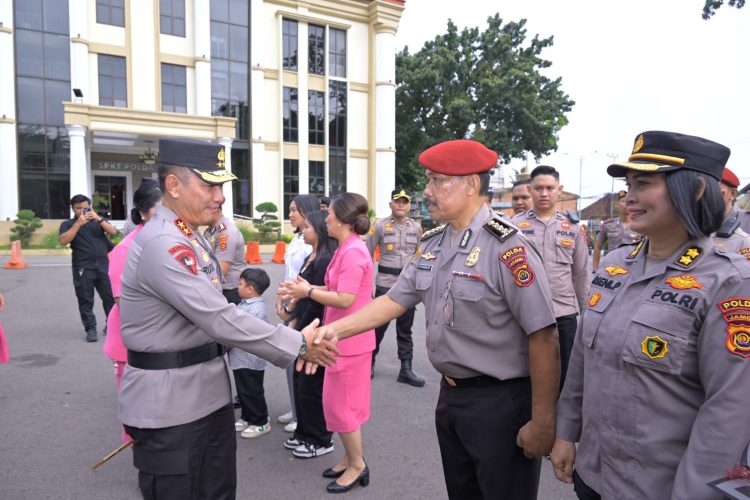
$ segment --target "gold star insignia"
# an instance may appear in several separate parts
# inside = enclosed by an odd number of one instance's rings
[[[686,255],[692,258],[694,258],[698,257],[700,253],[697,248],[693,247],[686,251]]]
[[[684,265],[689,265],[693,260],[694,259],[687,255],[684,255],[679,258],[679,262]]]

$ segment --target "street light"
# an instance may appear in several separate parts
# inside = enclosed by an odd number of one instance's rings
[[[615,179],[613,176],[611,181],[610,204],[610,219],[614,218],[614,183]],[[606,156],[611,159],[611,164],[615,164],[618,154],[607,153]]]

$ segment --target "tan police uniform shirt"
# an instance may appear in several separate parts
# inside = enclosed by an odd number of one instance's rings
[[[605,498],[630,499],[703,499],[722,498],[706,484],[723,477],[737,462],[750,437],[750,398],[746,395],[750,373],[750,265],[738,255],[715,248],[709,238],[687,242],[671,258],[646,264],[647,242],[616,250],[606,256],[596,273],[579,326],[564,389],[558,404],[557,435],[563,439],[579,443],[575,468],[587,484]]]
[[[237,289],[239,286],[239,281],[240,275],[247,265],[245,258],[245,241],[243,235],[232,221],[226,217],[222,217],[218,224],[212,228],[210,227],[205,230],[204,236],[210,245],[219,262],[230,262],[230,270],[223,278],[222,289],[227,290]]]
[[[606,221],[602,222],[600,230],[596,242],[603,246],[607,242],[607,250],[612,251],[624,245],[631,245],[637,243],[641,238],[640,234],[630,229],[629,224],[627,225],[618,219],[611,219]]]
[[[168,208],[158,204],[156,213],[132,243],[123,274],[120,305],[122,338],[128,350],[140,352],[175,352],[203,345],[215,341],[253,353],[280,367],[286,367],[297,355],[302,343],[302,334],[283,326],[274,326],[237,310],[234,304],[229,304],[220,291],[218,262],[206,240]],[[231,393],[227,367],[222,356],[211,361],[177,369],[161,370],[143,370],[127,365],[122,378],[118,404],[119,418],[125,424],[140,428],[162,428],[195,421],[230,403]]]
[[[538,248],[542,255],[545,270],[551,287],[555,316],[559,317],[574,314],[583,308],[588,292],[590,275],[588,261],[588,247],[578,224],[572,222],[564,215],[557,210],[547,223],[537,218],[533,209],[514,216],[511,220]]]
[[[417,249],[422,232],[421,226],[414,220],[407,217],[401,224],[392,217],[388,217],[379,220],[371,228],[366,243],[371,256],[375,253],[376,246],[380,245],[380,255],[379,266],[384,266],[396,269],[402,269],[406,266]],[[378,272],[376,279],[376,285],[381,287],[390,288],[399,279],[397,275]]]
[[[424,302],[427,334],[426,342],[429,359],[439,372],[452,378],[466,378],[481,375],[488,375],[502,380],[529,376],[528,335],[555,323],[549,287],[540,257],[528,240],[506,221],[495,215],[483,204],[466,229],[456,236],[446,225],[426,232],[417,254],[407,265],[396,283],[388,293],[388,297],[407,309]]]

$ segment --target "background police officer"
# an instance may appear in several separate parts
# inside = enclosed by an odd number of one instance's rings
[[[539,457],[547,454],[554,439],[553,421],[559,380],[559,359],[551,297],[541,259],[527,238],[484,205],[483,195],[489,185],[489,170],[497,165],[497,154],[475,141],[459,140],[443,142],[421,153],[419,160],[429,180],[424,193],[432,218],[446,224],[424,234],[421,246],[389,292],[354,314],[318,329],[318,337],[345,338],[397,317],[421,301],[425,304],[428,355],[433,366],[442,374],[440,394],[436,410],[436,426],[448,494],[451,499],[536,499],[540,467]]]
[[[241,301],[238,291],[240,275],[247,265],[245,258],[245,241],[243,236],[232,220],[222,215],[217,222],[211,225],[205,230],[204,234],[219,262],[223,278],[222,283],[222,292],[229,302],[238,305]]]
[[[737,189],[740,182],[736,175],[729,169],[725,167],[719,185],[720,191],[725,204],[724,222],[714,235],[714,244],[719,247],[726,250],[739,253],[750,260],[750,236],[741,227],[741,211],[735,207],[735,202],[737,195]]]
[[[627,193],[624,191],[617,192],[620,214],[618,219],[608,219],[602,223],[594,245],[592,259],[593,269],[597,269],[599,265],[601,254],[605,244],[607,245],[607,250],[612,251],[621,246],[634,244],[641,240],[641,235],[630,229],[630,217],[623,200]]]
[[[391,216],[378,220],[371,229],[366,243],[372,256],[377,247],[381,248],[376,281],[375,297],[386,294],[416,251],[422,232],[421,226],[414,220],[408,217],[411,208],[410,197],[403,188],[392,191],[389,206],[392,212]],[[426,382],[412,371],[413,348],[412,327],[416,308],[409,308],[403,315],[397,318],[396,323],[398,354],[401,366],[397,381],[417,387],[423,387]],[[375,359],[389,323],[376,328],[376,346],[372,359],[374,369]]]

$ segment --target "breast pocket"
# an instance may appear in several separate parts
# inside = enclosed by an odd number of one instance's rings
[[[571,237],[562,237],[558,236],[556,239],[556,262],[566,264],[573,264],[573,253],[575,245],[575,240]]]
[[[382,240],[382,249],[389,252],[393,251],[396,247],[398,242],[398,237],[394,234],[385,234]]]
[[[629,328],[622,357],[625,362],[639,367],[677,375],[682,372],[683,364],[690,337],[695,328],[696,317],[692,314],[675,308],[646,304],[640,307],[637,315],[633,319]]]
[[[606,311],[614,299],[616,295],[596,288],[592,288],[589,294],[587,305],[582,314],[580,331],[584,345],[588,348],[593,349],[595,342],[597,331]]]
[[[485,285],[483,282],[470,280],[456,280],[451,283],[449,293],[444,294],[444,317],[445,321],[448,326],[460,331],[472,331],[476,330],[484,325],[481,300],[485,292]]]

